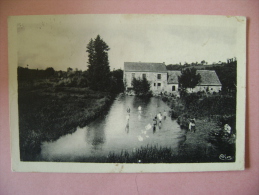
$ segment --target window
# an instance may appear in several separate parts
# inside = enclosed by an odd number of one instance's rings
[[[154,86],[156,86],[156,83],[154,83]]]
[[[132,78],[135,78],[135,73],[132,73]]]
[[[161,86],[161,83],[158,83],[158,86]]]
[[[172,86],[172,91],[175,91],[175,86]]]
[[[142,77],[143,79],[146,78],[146,74],[142,74]]]
[[[157,79],[161,79],[161,74],[157,74]]]

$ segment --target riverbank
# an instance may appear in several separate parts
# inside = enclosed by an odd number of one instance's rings
[[[87,124],[108,111],[109,106],[114,98],[110,93],[104,92],[96,92],[87,88],[65,87],[48,87],[46,88],[19,88],[19,95],[18,99],[19,109],[19,124],[20,146],[20,157],[22,161],[27,161],[34,160],[36,155],[41,151],[40,145],[44,141],[53,141],[57,139],[61,136],[69,133],[73,133],[76,129],[76,127],[85,127]]]
[[[220,155],[224,155],[228,157],[227,161],[234,161],[235,157],[235,148],[236,126],[236,97],[232,94],[214,94],[195,93],[191,94],[186,94],[186,97],[178,98],[173,97],[164,99],[171,108],[171,114],[172,118],[176,118],[179,125],[184,129],[188,129],[191,119],[196,118],[196,129],[195,133],[188,131],[185,143],[182,148],[187,157],[191,157],[190,160],[199,161],[199,158],[206,162],[208,160],[213,162],[216,161],[225,161],[224,157],[219,158]],[[231,127],[231,133],[226,133],[223,126],[227,124]]]
[[[156,145],[152,146],[147,146],[135,149],[134,151],[121,151],[121,154],[116,154],[111,152],[106,159],[98,159],[99,161],[109,163],[188,163],[223,162],[235,162],[235,143],[234,145],[235,138],[233,137],[227,138],[216,144],[214,143],[218,137],[222,130],[217,124],[217,120],[212,120],[208,121],[199,119],[196,123],[196,129],[195,133],[184,129],[181,130],[186,132],[185,133],[179,146],[179,151],[178,152],[173,149],[169,147],[160,147]]]

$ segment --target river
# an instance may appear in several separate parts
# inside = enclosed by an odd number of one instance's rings
[[[81,128],[78,127],[74,133],[65,135],[53,142],[43,142],[41,148],[41,153],[39,158],[44,161],[78,162],[87,162],[100,157],[106,157],[111,152],[120,154],[122,150],[126,150],[130,152],[142,146],[159,146],[171,147],[174,152],[178,152],[179,145],[183,143],[186,137],[184,130],[181,130],[175,119],[173,121],[169,115],[169,107],[161,99],[161,97],[154,97],[147,99],[145,99],[133,96],[123,96],[121,95],[116,98],[110,108],[106,115],[95,120],[85,127]],[[155,131],[153,128],[153,119],[160,111],[162,114],[166,111],[166,119],[163,119],[161,126],[157,125]],[[130,107],[130,112],[129,121],[127,118],[127,108]],[[141,105],[141,110],[137,109]]]

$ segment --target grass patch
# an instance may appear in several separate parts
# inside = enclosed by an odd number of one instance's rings
[[[85,127],[89,122],[102,115],[106,112],[113,98],[109,93],[93,91],[87,88],[72,88],[67,87],[63,88],[47,87],[49,88],[19,88],[18,98],[19,116],[20,151],[21,160],[26,161],[34,160],[36,154],[39,154],[41,141],[53,141],[59,138],[59,137],[68,133],[73,133],[76,129],[76,127]]]

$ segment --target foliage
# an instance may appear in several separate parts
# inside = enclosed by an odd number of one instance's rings
[[[222,91],[225,92],[236,92],[237,78],[237,61],[232,59],[228,61],[228,63],[222,66],[218,66],[206,67],[207,70],[215,70],[222,84]]]
[[[113,93],[118,93],[123,92],[125,87],[124,88],[123,75],[123,70],[119,69],[115,70],[114,69],[111,73],[111,78],[110,87],[111,87],[110,91]]]
[[[181,70],[183,66],[181,65],[176,65],[170,64],[166,66],[167,70]]]
[[[48,67],[48,69],[47,67],[45,71],[46,77],[49,77],[54,76],[55,72],[55,71],[52,67]]]
[[[20,156],[22,161],[34,161],[36,156],[40,153],[40,146],[43,141],[53,141],[66,134],[74,132],[78,126],[82,127],[86,126],[89,122],[105,114],[109,107],[113,99],[109,93],[93,91],[87,88],[66,87],[58,88],[50,88],[52,87],[35,90],[33,90],[22,88],[18,88],[19,92],[18,100],[19,112],[19,129],[20,141],[19,139],[21,155]]]
[[[91,39],[87,46],[87,48],[86,52],[88,52],[88,84],[91,89],[96,90],[100,90],[102,91],[106,89],[109,84],[110,78],[110,68],[109,64],[108,57],[109,46],[103,41],[99,35],[94,39],[95,40]]]
[[[137,78],[139,79],[133,78],[132,83],[133,89],[136,95],[139,96],[149,96],[151,95],[150,88],[150,84],[145,77],[143,79]]]
[[[201,76],[200,74],[196,74],[196,69],[194,68],[186,68],[181,71],[181,75],[179,77],[178,75],[178,80],[180,88],[184,89],[189,88],[194,88],[201,80]]]
[[[24,68],[19,66],[17,70],[18,76],[18,81],[30,81],[40,79],[52,78],[55,77],[55,70],[51,67],[46,68],[46,70],[42,70],[34,69]]]

